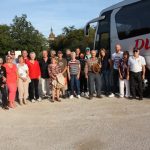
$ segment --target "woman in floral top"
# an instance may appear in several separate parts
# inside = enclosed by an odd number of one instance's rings
[[[58,84],[57,77],[57,76],[60,72],[61,74],[61,69],[57,63],[56,58],[52,58],[51,61],[51,65],[50,63],[48,67],[49,77],[50,75],[49,81],[50,85],[50,89],[52,89],[52,98],[51,102],[54,102],[55,98],[56,95],[57,101],[61,102],[59,101],[61,101],[59,97],[60,93],[60,87],[56,86],[58,85],[57,82]]]
[[[119,85],[120,93],[120,97],[124,97],[124,88],[126,88],[126,92],[125,97],[129,98],[130,96],[130,91],[129,78],[128,63],[129,53],[128,51],[124,51],[123,56],[124,57],[120,60],[119,67]]]

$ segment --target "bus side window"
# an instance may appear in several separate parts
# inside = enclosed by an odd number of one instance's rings
[[[102,16],[105,16],[105,19],[100,21],[98,25],[97,35],[96,44],[95,42],[95,47],[98,51],[100,48],[104,48],[108,50],[109,52],[110,50],[110,18],[112,11],[109,11],[102,14]]]
[[[150,33],[150,18],[149,20],[150,12],[150,1],[148,0],[144,0],[133,4],[128,5],[121,8],[116,15],[116,17],[115,17],[118,34],[119,39],[121,40],[137,36]]]

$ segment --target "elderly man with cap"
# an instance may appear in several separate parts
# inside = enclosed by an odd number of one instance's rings
[[[146,64],[145,59],[144,57],[139,55],[140,51],[139,49],[135,48],[133,50],[133,56],[130,57],[128,61],[128,68],[130,72],[129,75],[130,73],[130,85],[132,97],[131,99],[136,99],[136,91],[137,91],[139,96],[139,100],[143,100],[143,91],[142,82],[145,78],[145,66]]]
[[[101,86],[100,75],[99,71],[95,72],[93,69],[95,68],[93,67],[95,64],[99,65],[99,70],[101,67],[101,65],[99,60],[96,56],[96,50],[92,50],[91,53],[91,58],[86,61],[85,69],[85,73],[86,77],[88,80],[89,94],[89,98],[90,100],[93,99],[93,95],[95,91],[96,88],[97,96],[98,98],[102,98],[101,93]]]
[[[63,55],[62,51],[58,51],[57,53],[58,57],[58,64],[61,69],[61,73],[63,74],[65,81],[65,86],[60,90],[62,90],[63,98],[67,98],[66,97],[65,91],[67,90],[67,61],[64,57],[63,59]]]
[[[86,47],[85,52],[86,52],[85,56],[85,60],[90,59],[91,58],[91,54],[90,49],[89,47]]]
[[[5,67],[1,66],[3,65],[3,60],[4,59],[0,58],[0,89],[2,96],[2,108],[5,109],[9,109],[8,104],[7,94],[6,85],[6,71]]]

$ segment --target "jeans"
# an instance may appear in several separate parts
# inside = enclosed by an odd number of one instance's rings
[[[8,106],[7,92],[5,84],[4,87],[0,87],[0,89],[2,96],[2,107],[4,107]]]
[[[114,94],[119,92],[119,71],[117,69],[113,69],[113,90],[112,91]]]
[[[88,79],[89,93],[90,96],[94,96],[93,95],[95,91],[96,88],[97,96],[101,95],[101,78],[100,80],[101,76],[99,73],[95,73],[89,72],[88,75]]]
[[[70,83],[71,89],[71,95],[74,95],[74,90],[78,96],[79,94],[80,96],[80,82],[78,78],[77,80],[77,75],[71,75]]]
[[[140,98],[144,97],[143,96],[143,92],[142,79],[142,72],[136,72],[138,73],[130,72],[130,83],[131,93],[134,98],[136,97],[136,91],[137,91]]]
[[[39,79],[31,79],[31,82],[29,84],[29,98],[30,100],[34,99],[34,95],[35,97],[35,99],[39,99],[39,88],[38,90]]]
[[[103,81],[103,86],[105,94],[106,93],[110,93],[111,89],[110,80],[110,70],[104,70],[103,72],[102,70],[101,77],[101,81]]]

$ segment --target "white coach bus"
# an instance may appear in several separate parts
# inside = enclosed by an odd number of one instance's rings
[[[91,23],[93,23],[97,22],[96,32],[95,36],[94,45],[94,49],[100,50],[98,49],[103,48],[105,48],[110,51],[110,55],[111,54],[116,50],[114,48],[116,44],[121,44],[123,50],[128,50],[131,56],[133,54],[132,51],[134,47],[138,47],[140,50],[140,54],[144,56],[146,60],[148,70],[150,70],[150,0],[124,0],[124,1],[105,9],[101,12],[99,17],[92,20],[87,23],[84,29],[85,30],[85,34],[88,35],[88,30],[90,26]]]

